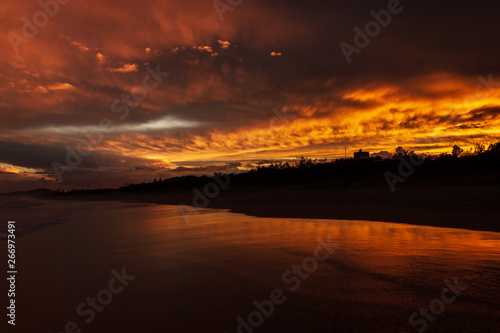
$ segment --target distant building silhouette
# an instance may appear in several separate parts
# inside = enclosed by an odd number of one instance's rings
[[[363,152],[361,148],[359,151],[360,152],[355,152],[354,155],[354,159],[369,158],[369,152]]]

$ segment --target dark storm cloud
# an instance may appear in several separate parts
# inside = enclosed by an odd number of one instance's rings
[[[382,138],[385,145],[393,145],[399,140],[426,130],[431,136],[449,128],[460,132],[495,127],[498,122],[498,97],[490,86],[482,86],[480,90],[485,99],[482,103],[468,103],[463,98],[477,90],[477,77],[500,73],[500,49],[498,45],[500,3],[493,1],[459,1],[401,0],[401,13],[391,16],[391,22],[347,63],[339,44],[343,42],[355,45],[355,27],[365,30],[366,23],[374,20],[372,13],[387,9],[389,0],[336,1],[262,0],[244,1],[221,20],[210,1],[105,1],[89,0],[85,2],[70,2],[38,35],[19,47],[17,55],[6,37],[0,41],[0,162],[25,167],[49,170],[53,161],[65,162],[67,145],[74,147],[81,134],[61,130],[68,127],[97,126],[104,117],[121,126],[146,124],[168,116],[198,124],[188,128],[182,126],[145,131],[119,131],[105,134],[103,142],[69,177],[76,185],[79,175],[90,181],[93,170],[99,180],[138,177],[123,171],[102,170],[98,168],[129,168],[141,173],[140,177],[161,172],[170,159],[183,160],[228,156],[234,151],[265,152],[268,159],[278,152],[292,156],[308,152],[318,154],[331,151],[329,144],[364,143],[375,145],[375,138]],[[142,88],[147,66],[157,66],[171,75],[141,101],[128,104],[131,112],[123,120],[111,107],[114,100],[130,95],[135,87]],[[0,12],[8,13],[0,25],[4,31],[20,33],[20,19],[38,9],[33,1],[21,0],[14,3],[0,3]],[[292,117],[277,116],[273,109],[282,111],[285,106]],[[465,138],[479,138],[481,133],[466,133]],[[442,135],[443,142],[451,142],[457,137]],[[430,143],[441,138],[417,138]],[[154,165],[158,158],[164,162],[161,166]],[[272,126],[285,128],[280,133]]]
[[[105,114],[110,114],[109,104],[126,91],[115,86],[117,79],[133,86],[141,83],[144,62],[158,63],[172,74],[162,90],[161,108],[191,119],[216,119],[222,128],[243,120],[256,122],[277,104],[285,104],[297,95],[310,99],[332,97],[332,88],[317,81],[335,80],[334,92],[374,82],[398,82],[421,74],[444,71],[460,74],[488,73],[498,69],[499,48],[494,47],[495,36],[499,31],[496,15],[498,4],[490,1],[471,2],[467,1],[400,1],[404,9],[401,14],[392,17],[391,23],[358,55],[350,66],[346,63],[339,46],[340,41],[353,42],[355,25],[362,28],[372,19],[370,10],[378,11],[387,8],[387,1],[340,1],[328,3],[321,1],[268,2],[256,1],[238,7],[235,11],[227,14],[228,18],[224,23],[215,21],[215,27],[201,32],[198,38],[219,54],[213,58],[210,53],[197,51],[191,44],[176,42],[159,48],[159,55],[134,53],[127,58],[127,62],[138,64],[140,70],[131,76],[107,73],[105,67],[118,62],[121,57],[114,55],[106,56],[107,65],[97,66],[95,55],[100,50],[75,53],[70,41],[63,39],[58,51],[65,57],[65,63],[56,65],[76,90],[66,93],[73,94],[57,106],[60,112],[50,113],[51,104],[34,114],[31,105],[6,107],[7,112],[33,112],[32,116],[22,123],[6,121],[9,126],[40,124],[94,123]],[[205,88],[204,92],[187,101],[169,99],[168,90],[189,92],[195,82],[204,82],[220,84]],[[152,111],[146,103],[130,115],[129,121],[146,121]],[[216,42],[226,34],[233,38],[230,43],[239,46],[223,50]],[[272,49],[278,49],[284,54],[278,60],[268,56]],[[41,77],[35,85],[47,86],[46,78]],[[169,51],[176,45],[185,49],[174,54]],[[180,6],[177,10],[179,15],[189,14]],[[15,76],[17,71],[12,68],[5,74]],[[288,31],[292,24],[301,28]],[[91,42],[90,36],[85,36],[85,42]],[[227,96],[233,96],[228,105]],[[205,15],[217,13],[209,11]]]
[[[65,164],[68,153],[75,150],[71,147],[58,144],[47,145],[35,144],[27,144],[16,142],[12,142],[0,141],[0,161],[2,162],[29,168],[47,170],[51,173],[53,168],[51,166],[54,161]],[[82,157],[81,168],[85,168],[96,169],[100,167],[120,167],[129,166],[152,161],[146,159],[126,157],[118,155],[114,153],[102,151],[94,151],[88,156]]]
[[[482,108],[471,111],[467,114],[471,116],[466,120],[470,121],[482,121],[500,118],[500,107],[488,107],[486,108]]]

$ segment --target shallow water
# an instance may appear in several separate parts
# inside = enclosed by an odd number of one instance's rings
[[[409,325],[410,315],[439,298],[447,280],[467,286],[438,314],[426,321],[426,332],[491,332],[497,330],[500,317],[500,234],[496,233],[377,222],[356,221],[260,218],[216,210],[196,210],[189,207],[99,202],[95,203],[80,203],[82,210],[72,213],[65,222],[23,237],[18,241],[19,279],[17,332],[63,332],[67,322],[74,321],[83,332],[237,332],[241,317],[247,324],[241,326],[239,332],[416,332],[424,323]],[[114,269],[119,271],[123,268],[136,278],[118,294],[88,323],[76,311],[77,306],[107,287]],[[282,304],[275,304],[269,316],[256,314],[255,301],[262,302],[271,298],[271,292],[276,289],[283,291]],[[314,261],[314,252],[322,240],[337,244],[331,254],[322,249],[319,253],[330,256],[326,261]],[[298,273],[293,273],[293,265],[301,266],[304,262],[312,265]]]

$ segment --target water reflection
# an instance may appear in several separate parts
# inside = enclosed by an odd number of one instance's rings
[[[377,222],[333,220],[258,218],[221,210],[181,208],[177,206],[85,202],[63,223],[22,238],[19,254],[23,264],[23,273],[19,282],[25,292],[20,295],[20,304],[25,304],[22,319],[35,312],[41,314],[34,320],[21,322],[23,332],[53,331],[75,316],[74,308],[83,299],[101,289],[103,281],[108,281],[110,269],[124,267],[138,277],[132,287],[100,315],[103,321],[93,323],[88,332],[129,332],[133,331],[164,332],[166,326],[175,332],[235,332],[236,317],[254,311],[253,300],[269,297],[271,291],[278,288],[286,292],[287,300],[263,326],[261,332],[390,332],[408,330],[407,320],[411,313],[440,295],[444,279],[454,280],[470,287],[432,326],[437,331],[476,331],[475,327],[493,328],[500,314],[499,296],[500,266],[500,233],[494,233]],[[297,290],[293,291],[282,280],[283,273],[313,254],[319,239],[328,239],[340,245]],[[139,322],[123,321],[124,316],[141,318]],[[41,306],[38,300],[50,300],[50,306]]]
[[[335,259],[336,263],[371,274],[382,275],[393,280],[416,285],[425,285],[441,283],[443,279],[456,276],[463,281],[475,284],[474,292],[485,300],[495,298],[490,293],[491,288],[500,280],[500,233],[389,223],[362,221],[267,218],[254,217],[222,211],[190,208],[189,224],[178,207],[151,206],[152,215],[146,226],[149,233],[176,240],[181,234],[191,240],[191,244],[196,240],[196,247],[202,248],[210,244],[240,246],[279,251],[307,256],[317,243],[318,237],[330,237],[332,241],[341,244]]]

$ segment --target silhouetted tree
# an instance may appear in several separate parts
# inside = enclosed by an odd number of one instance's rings
[[[478,154],[482,154],[485,150],[485,145],[483,144],[475,143],[475,153]]]
[[[490,143],[488,149],[488,151],[496,154],[500,153],[500,141],[496,143]]]
[[[396,156],[407,156],[407,152],[402,146],[398,146],[400,147],[397,147],[396,151],[394,152],[396,152]]]
[[[452,151],[452,155],[455,157],[459,157],[460,155],[463,151],[464,150],[457,145],[454,145]]]

